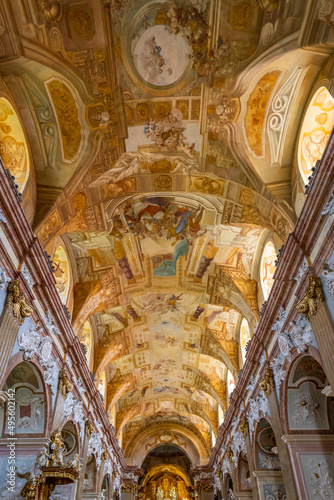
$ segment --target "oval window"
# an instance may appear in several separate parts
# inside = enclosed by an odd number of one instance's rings
[[[304,182],[307,183],[312,169],[315,165],[317,161],[321,159],[331,131],[334,124],[334,99],[325,87],[321,87],[314,95],[309,105],[304,118],[300,134],[298,148],[298,164]]]

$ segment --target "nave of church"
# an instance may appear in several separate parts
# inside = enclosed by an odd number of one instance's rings
[[[334,131],[334,0],[0,0],[0,500],[334,500]]]

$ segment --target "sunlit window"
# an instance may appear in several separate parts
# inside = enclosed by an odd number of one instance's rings
[[[228,369],[227,378],[227,385],[228,395],[229,397],[235,388],[235,385],[234,378],[231,372]]]
[[[298,162],[301,174],[305,183],[308,183],[307,178],[311,175],[311,170],[315,165],[317,160],[320,160],[324,151],[326,145],[332,128],[334,124],[334,99],[325,87],[321,87],[314,95],[310,103],[305,115],[302,126],[299,140],[298,153]]]
[[[29,158],[25,135],[19,119],[14,109],[8,100],[4,98],[0,98],[0,155],[5,166],[15,178],[16,184],[20,187],[18,188],[22,193],[29,175]]]
[[[81,341],[84,346],[85,346],[86,350],[86,355],[87,361],[89,364],[90,358],[92,345],[92,341],[91,326],[89,320],[84,323],[82,334]]]
[[[56,281],[56,286],[61,300],[63,304],[66,304],[67,299],[69,290],[69,266],[67,256],[65,251],[62,246],[58,246],[55,251],[55,254],[53,260],[53,264],[55,269],[54,273]]]
[[[272,287],[274,282],[273,277],[276,268],[275,263],[277,257],[275,248],[272,242],[268,242],[264,248],[261,260],[261,282],[264,299],[267,300]]]
[[[106,378],[106,374],[104,370],[100,375],[99,377],[98,384],[98,389],[102,396],[104,397],[105,396]]]
[[[251,337],[250,335],[249,326],[247,321],[244,317],[241,324],[240,337],[240,342],[242,355],[242,359],[243,363],[245,362],[246,352],[246,346]]]

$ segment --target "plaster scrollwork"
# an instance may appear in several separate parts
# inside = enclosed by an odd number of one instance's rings
[[[305,257],[304,256],[303,262],[298,271],[298,273],[295,279],[298,285],[301,283],[304,276],[308,269],[308,263]]]
[[[216,495],[219,493],[217,492],[221,490],[221,485],[220,480],[218,476],[219,475],[215,475],[214,477],[213,486],[213,490],[215,495]]]
[[[77,387],[81,395],[85,393],[86,391],[86,390],[83,385],[83,383],[80,377],[79,377],[76,382]]]
[[[23,358],[27,361],[32,360],[35,355],[39,358],[39,363],[45,370],[43,376],[45,383],[52,386],[57,375],[57,364],[59,359],[54,360],[52,357],[52,350],[53,342],[50,337],[41,337],[39,328],[35,328],[33,329],[29,329],[18,336],[18,345],[20,350],[24,352]]]
[[[267,126],[270,145],[271,157],[271,161],[272,165],[279,165],[281,160],[280,156],[282,153],[282,143],[284,140],[286,132],[286,121],[291,104],[296,95],[296,89],[300,84],[308,68],[300,67],[294,68],[294,70],[288,80],[281,88],[273,99],[268,116]]]
[[[60,332],[56,325],[52,316],[49,310],[47,310],[45,314],[45,322],[48,329],[51,334],[60,335]]]
[[[121,482],[120,475],[117,475],[114,479],[113,487],[115,492],[119,493],[120,491],[121,486]]]
[[[311,478],[311,483],[313,490],[313,495],[320,500],[334,500],[334,494],[333,481],[330,476],[329,465],[328,461],[324,460],[318,462],[312,459],[307,462],[307,464],[312,473]]]
[[[317,392],[315,390],[311,392],[306,391],[300,394],[296,397],[295,402],[297,409],[296,409],[293,417],[293,421],[298,424],[307,423],[311,424],[315,423],[321,419],[321,413],[319,410],[320,406],[319,399]]]
[[[278,358],[273,358],[270,364],[270,365],[273,370],[274,377],[276,386],[278,391],[282,382],[286,379],[287,375],[286,371],[283,369],[284,363],[284,361],[283,361]]]
[[[267,469],[280,469],[280,463],[279,458],[275,456],[276,457],[266,456],[262,454],[259,454],[259,461],[261,466]]]
[[[18,336],[17,342],[20,350],[24,351],[23,358],[26,361],[30,361],[35,355],[39,356],[40,352],[41,336],[39,332],[41,330],[38,328],[31,328],[24,332]]]
[[[302,315],[294,322],[290,322],[290,326],[291,328],[290,333],[290,337],[294,345],[297,349],[298,353],[301,353],[307,350],[308,346],[311,342],[312,336],[312,329],[310,325]]]
[[[91,435],[88,446],[88,455],[93,454],[95,455],[96,460],[97,468],[99,468],[101,464],[101,457],[103,452],[102,445],[102,440],[100,432],[95,432],[91,434]]]
[[[32,288],[34,284],[35,284],[29,271],[25,263],[24,262],[21,268],[21,273],[25,279],[28,284],[30,288]]]
[[[2,291],[5,289],[7,282],[8,284],[11,280],[10,277],[8,277],[5,271],[0,268],[0,291]]]
[[[324,270],[323,274],[325,282],[326,285],[329,291],[333,298],[334,300],[334,263],[330,263],[332,264],[325,264],[324,266]]]
[[[65,418],[69,418],[72,414],[73,416],[73,421],[75,424],[83,421],[83,412],[82,405],[84,404],[73,396],[72,391],[68,396],[65,402],[64,409],[64,414]]]
[[[233,435],[232,437],[232,441],[231,448],[233,452],[233,455],[232,460],[235,468],[239,467],[238,466],[238,457],[240,452],[242,452],[246,454],[247,450],[246,449],[246,444],[244,436],[240,430],[236,430]]]
[[[222,471],[223,475],[227,474],[231,474],[231,464],[227,457],[225,458],[222,463]]]
[[[246,389],[251,393],[253,392],[255,388],[257,383],[256,379],[254,375],[252,375],[250,379],[249,383]]]
[[[237,498],[236,492],[235,494],[232,489],[229,489],[227,496],[227,500],[236,500]]]
[[[277,334],[281,332],[283,330],[284,324],[286,320],[286,314],[287,316],[286,310],[282,307],[281,306],[275,322],[272,328]]]
[[[329,201],[326,205],[323,211],[322,210],[322,215],[330,215],[328,216],[334,215],[334,193],[333,193]]]
[[[255,423],[260,421],[260,414],[266,415],[270,415],[270,412],[267,398],[263,395],[259,395],[256,399],[249,399],[249,406],[248,419],[250,432],[253,432],[255,428]]]

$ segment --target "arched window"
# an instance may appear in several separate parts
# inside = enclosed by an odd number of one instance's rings
[[[105,396],[106,378],[106,374],[104,370],[100,375],[99,377],[98,384],[98,389],[102,396],[104,397]]]
[[[299,139],[298,152],[298,164],[304,182],[307,183],[307,179],[311,173],[311,169],[315,166],[317,160],[320,160],[324,151],[326,145],[332,128],[334,124],[334,99],[324,86],[317,90],[312,99],[306,112],[303,122]]]
[[[92,347],[92,337],[91,326],[89,321],[86,321],[84,324],[82,333],[81,342],[85,347],[86,349],[86,357],[88,365],[89,365]]]
[[[58,246],[55,251],[53,262],[55,269],[54,273],[56,281],[56,286],[62,303],[65,305],[67,300],[69,289],[69,265],[67,256],[65,251],[62,246]]]
[[[15,178],[15,180],[18,185],[21,192],[23,192],[29,173],[29,155],[25,135],[19,119],[14,109],[8,100],[2,97],[0,100],[0,155],[5,166]]]
[[[261,283],[264,299],[267,300],[270,292],[273,285],[273,276],[275,272],[276,266],[275,268],[276,252],[275,247],[270,240],[266,245],[263,251],[261,261]]]
[[[227,378],[227,384],[228,396],[230,397],[231,394],[235,388],[235,385],[234,378],[231,372],[228,369]]]
[[[240,343],[243,363],[245,362],[246,352],[246,346],[251,337],[250,334],[248,322],[244,317],[241,324],[240,335]]]

